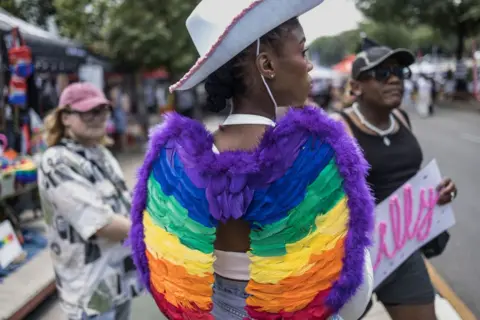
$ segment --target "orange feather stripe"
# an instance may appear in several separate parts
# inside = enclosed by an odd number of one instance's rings
[[[322,291],[330,290],[333,284],[331,280],[339,278],[342,268],[342,262],[344,255],[344,242],[345,238],[341,238],[337,242],[334,248],[319,255],[312,255],[307,266],[304,274],[284,279],[277,283],[273,284],[263,284],[250,280],[247,289],[247,293],[253,295],[247,299],[247,305],[257,308],[258,311],[273,313],[298,311],[304,308]]]
[[[211,284],[214,282],[213,275],[198,276],[189,274],[183,266],[175,265],[161,258],[155,258],[147,249],[146,253],[150,270],[151,284],[157,292],[165,296],[165,299],[174,306],[194,310],[198,308],[206,311],[211,310],[212,304],[211,297],[213,293]]]

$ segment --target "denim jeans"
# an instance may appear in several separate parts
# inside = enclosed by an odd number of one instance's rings
[[[246,301],[248,294],[244,291],[248,283],[247,281],[240,281],[230,280],[215,274],[215,283],[213,289],[213,301],[214,305],[212,314],[216,320],[237,320],[250,319],[246,311],[245,312]],[[337,315],[330,317],[330,320],[342,320],[342,318]]]
[[[114,309],[108,312],[99,315],[93,316],[91,316],[83,315],[82,320],[130,320],[131,318],[131,301],[128,301],[118,306]]]
[[[213,302],[214,304],[212,314],[215,319],[230,320],[242,320],[249,317],[245,310],[247,295],[245,289],[248,283],[247,281],[240,281],[230,280],[215,274],[215,282],[213,288]]]

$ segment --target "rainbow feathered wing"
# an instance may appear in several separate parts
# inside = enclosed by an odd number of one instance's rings
[[[290,111],[274,128],[267,130],[258,148],[250,152],[227,152],[216,154],[212,152],[213,137],[199,123],[173,114],[152,134],[149,151],[139,174],[132,211],[133,224],[131,237],[135,261],[144,281],[162,312],[170,319],[211,319],[214,249],[215,234],[217,223],[231,219],[245,219],[251,224],[251,278],[247,287],[247,311],[252,319],[325,319],[339,311],[353,295],[362,282],[365,250],[369,244],[373,221],[373,202],[365,181],[367,166],[353,141],[345,132],[342,126],[317,109],[307,107]]]

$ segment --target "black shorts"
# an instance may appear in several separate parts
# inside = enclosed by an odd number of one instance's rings
[[[193,120],[194,114],[194,108],[189,108],[191,109],[180,110],[176,112],[178,113],[185,117],[192,118]]]
[[[374,292],[380,302],[387,306],[412,305],[424,305],[434,303],[435,297],[435,291],[431,281],[421,252],[419,251],[414,253],[377,287]],[[367,313],[373,304],[371,302],[367,309]]]

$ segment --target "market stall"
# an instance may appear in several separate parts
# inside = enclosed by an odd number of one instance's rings
[[[46,293],[45,289],[50,289],[53,279],[49,279],[49,284],[45,287],[24,287],[25,292],[17,296],[8,295],[13,289],[4,284],[17,281],[18,271],[23,269],[27,265],[39,254],[45,252],[47,242],[42,232],[30,228],[26,225],[32,221],[41,221],[40,203],[37,185],[37,163],[44,148],[42,136],[42,122],[38,115],[31,107],[30,94],[34,84],[32,80],[35,66],[31,49],[18,28],[13,28],[7,35],[11,41],[7,46],[3,44],[2,56],[7,58],[2,60],[6,72],[2,72],[3,89],[0,107],[0,283],[0,319],[23,319],[17,315],[28,313],[28,308],[34,307],[32,302],[38,295],[32,296],[29,292]],[[31,275],[30,278],[37,276],[41,278],[44,275]],[[24,217],[27,212],[29,217]],[[8,309],[10,313],[6,314]]]
[[[26,43],[31,48],[35,70],[39,73],[46,72],[52,72],[73,73],[78,71],[79,66],[85,62],[88,54],[81,44],[68,39],[57,36],[36,26],[30,24],[12,15],[0,8],[0,32],[3,32],[3,39],[9,48],[13,40],[11,33],[12,28],[18,28],[24,38]]]
[[[34,68],[31,49],[26,43],[18,29],[14,27],[9,37],[13,40],[7,53],[8,57],[8,69],[10,73],[9,81],[2,110],[0,128],[0,223],[8,220],[18,235],[21,229],[19,214],[27,208],[39,213],[40,206],[38,201],[37,183],[37,171],[34,157],[38,157],[39,147],[41,138],[39,130],[41,130],[41,121],[35,117],[35,112],[28,107],[28,79],[32,76]],[[21,198],[29,197],[29,205],[24,207]],[[32,149],[32,142],[36,147]]]
[[[28,95],[29,107],[34,109],[42,118],[54,107],[58,101],[59,92],[73,79],[78,79],[78,73],[80,66],[86,63],[88,57],[88,53],[80,44],[53,34],[13,16],[0,8],[0,43],[4,48],[2,58],[2,67],[0,70],[0,78],[4,77],[3,81],[0,79],[0,88],[4,88],[2,82],[9,83],[10,71],[7,64],[8,60],[6,53],[12,46],[15,40],[12,36],[12,30],[17,28],[21,33],[26,45],[30,48],[31,52],[34,73],[28,80],[29,90]]]

